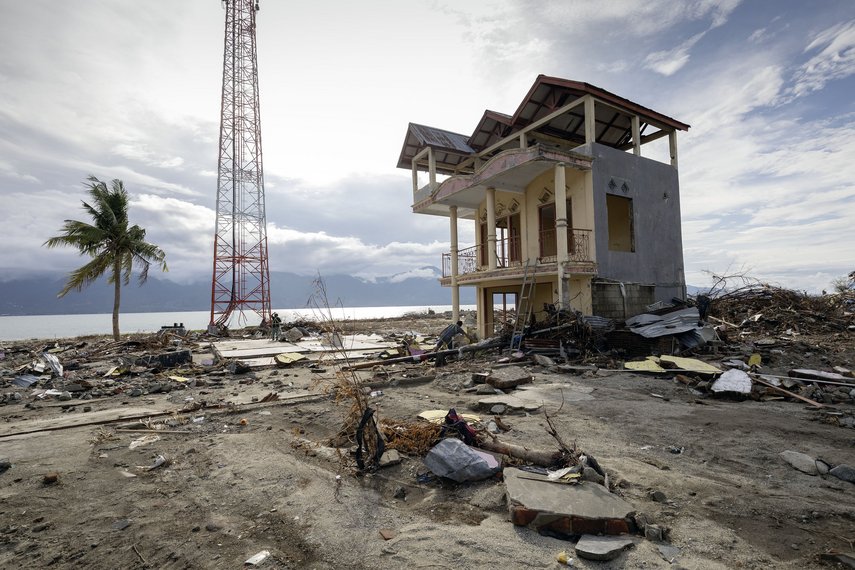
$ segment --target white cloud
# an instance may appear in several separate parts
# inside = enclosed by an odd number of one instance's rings
[[[821,89],[830,81],[843,78],[855,74],[855,19],[828,28],[819,33],[805,49],[805,53],[816,52],[805,64],[800,67],[794,75],[795,84],[792,89],[794,96],[801,96]]]

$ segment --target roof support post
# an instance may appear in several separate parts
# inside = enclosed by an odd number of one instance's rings
[[[633,114],[631,118],[633,151],[636,156],[640,156],[641,154],[640,120],[638,114]]]
[[[453,205],[449,207],[450,231],[450,250],[451,272],[452,306],[452,322],[456,322],[459,320],[460,308],[460,303],[458,279],[459,264],[458,259],[458,207]]]
[[[584,103],[585,129],[585,141],[587,145],[595,142],[596,134],[595,109],[595,101],[593,97],[589,95],[586,95]]]
[[[496,190],[493,186],[486,189],[487,236],[488,270],[495,270],[497,267],[496,242],[496,210],[495,206]]]
[[[566,175],[564,163],[557,163],[554,168],[555,213],[556,219],[556,242],[559,300],[561,309],[569,308],[569,281],[565,273],[565,266],[569,258],[568,245],[568,230],[566,200]]]
[[[677,169],[678,167],[677,139],[676,130],[671,130],[668,135],[669,137],[669,146],[670,154],[671,166]]]
[[[435,189],[436,185],[436,160],[435,155],[432,148],[428,146],[428,154],[429,176],[430,188],[431,192]]]
[[[527,147],[527,139],[526,132],[521,132],[519,136],[519,148],[522,149],[526,149]]]

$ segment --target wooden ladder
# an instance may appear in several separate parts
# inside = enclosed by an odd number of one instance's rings
[[[518,349],[521,345],[523,333],[531,317],[533,310],[533,305],[531,301],[534,292],[536,281],[535,277],[537,268],[537,262],[532,263],[527,259],[524,269],[523,279],[520,293],[516,303],[516,314],[513,333],[512,333],[509,347],[511,350]]]

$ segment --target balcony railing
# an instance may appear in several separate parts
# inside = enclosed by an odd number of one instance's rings
[[[569,261],[582,262],[586,262],[591,261],[590,248],[590,238],[591,230],[583,229],[568,229],[567,245],[568,257]],[[540,260],[555,261],[557,258],[557,238],[555,229],[544,230],[539,233],[539,244]]]
[[[485,245],[477,245],[463,249],[458,252],[458,275],[466,275],[486,268],[488,264],[486,253],[487,249]],[[575,229],[568,229],[568,260],[574,262],[588,262],[592,261],[590,253],[590,240],[591,230]],[[521,245],[519,237],[497,240],[496,247],[497,269],[504,269],[522,264]],[[539,237],[540,262],[555,262],[557,258],[555,230],[541,231]],[[450,253],[443,253],[442,258],[442,271],[443,277],[451,277],[451,260]]]

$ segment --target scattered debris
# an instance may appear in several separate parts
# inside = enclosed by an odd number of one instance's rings
[[[249,558],[243,563],[246,565],[255,566],[259,565],[270,556],[270,552],[267,550],[262,550]]]
[[[625,550],[635,544],[634,540],[630,538],[611,536],[596,536],[589,534],[583,534],[575,546],[576,553],[579,557],[591,560],[602,561],[606,561],[615,559]]]
[[[435,475],[451,479],[457,482],[482,480],[492,476],[501,470],[501,464],[490,454],[471,447],[457,439],[449,438],[442,440],[428,452],[424,459],[425,464]]]

